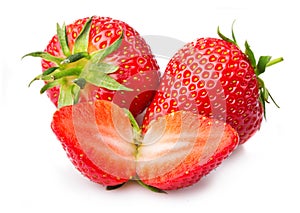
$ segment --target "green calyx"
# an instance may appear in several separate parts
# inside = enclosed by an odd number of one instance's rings
[[[141,181],[142,180],[137,179],[136,182],[144,188],[153,192],[160,193],[168,194],[167,193],[167,192],[158,188],[157,188],[153,186],[148,185]],[[118,189],[122,187],[126,182],[118,185],[111,186],[107,186],[106,189],[107,190],[109,191]]]
[[[41,88],[40,93],[44,93],[45,91],[54,87],[60,87],[60,93],[58,99],[58,109],[64,106],[76,104],[78,102],[80,91],[85,88],[86,84],[90,84],[111,90],[119,90],[132,91],[132,89],[128,88],[121,84],[108,75],[115,72],[120,68],[116,65],[104,62],[104,59],[119,48],[122,42],[123,37],[123,33],[121,33],[119,38],[107,48],[90,53],[88,53],[89,39],[92,18],[89,18],[85,23],[79,35],[76,39],[72,51],[70,48],[68,42],[65,23],[61,27],[57,23],[57,34],[60,45],[65,57],[57,57],[45,52],[34,52],[24,55],[22,59],[27,56],[38,57],[51,62],[55,64],[55,66],[51,67],[43,72],[43,73],[35,77],[29,84],[29,87],[35,80],[43,80],[46,84]]]
[[[259,86],[259,99],[262,105],[264,112],[264,116],[266,119],[266,103],[269,103],[269,97],[271,100],[275,105],[275,106],[279,108],[279,106],[275,101],[266,87],[264,82],[260,76],[261,74],[265,72],[266,68],[273,65],[283,61],[283,58],[281,57],[274,59],[273,60],[271,56],[260,56],[257,62],[253,52],[250,47],[249,43],[245,40],[245,52],[244,52],[248,58],[249,61],[255,72]],[[233,23],[231,29],[232,39],[229,38],[223,35],[220,31],[219,27],[217,28],[217,32],[220,37],[221,38],[226,41],[232,43],[238,47],[239,49],[239,47],[236,40],[233,28],[234,22]]]

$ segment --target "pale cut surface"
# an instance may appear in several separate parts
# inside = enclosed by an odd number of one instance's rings
[[[129,119],[122,109],[116,105],[105,101],[98,101],[92,104],[87,103],[82,107],[78,108],[74,105],[73,110],[73,122],[77,140],[85,154],[97,167],[109,174],[121,178],[130,178],[135,175],[135,157],[136,147],[133,140],[132,128]]]
[[[147,183],[158,180],[162,182],[171,180],[190,172],[196,167],[200,167],[206,163],[216,154],[221,151],[230,144],[236,145],[238,140],[236,133],[230,126],[222,122],[188,112],[179,111],[160,118],[151,124],[144,138],[142,146],[139,147],[137,158],[137,173],[141,180]]]

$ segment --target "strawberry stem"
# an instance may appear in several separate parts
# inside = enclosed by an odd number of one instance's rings
[[[283,57],[279,57],[279,58],[274,59],[270,61],[266,64],[266,67],[268,67],[283,61],[284,60]]]

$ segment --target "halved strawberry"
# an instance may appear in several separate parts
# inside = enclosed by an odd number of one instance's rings
[[[164,116],[153,122],[146,133],[142,134],[132,115],[111,102],[103,101],[96,101],[92,103],[87,102],[61,108],[53,116],[52,129],[62,143],[69,157],[78,170],[91,180],[107,186],[119,185],[130,179],[135,179],[143,185],[148,185],[159,189],[170,190],[185,187],[191,185],[207,174],[224,160],[234,149],[238,143],[238,134],[233,128],[223,122],[188,112],[180,111]]]
[[[110,102],[104,101],[97,101],[95,102],[84,102],[71,106],[62,107],[55,112],[51,126],[53,131],[61,142],[69,158],[78,170],[92,181],[108,186],[118,185],[124,183],[135,175],[135,160],[136,146],[133,142],[133,134],[130,122],[123,110]]]
[[[42,69],[43,73],[35,77],[33,81],[38,80],[42,80],[47,84],[39,91],[43,94],[46,90],[51,100],[58,108],[84,101],[92,101],[98,99],[112,101],[122,107],[130,109],[134,116],[142,112],[148,105],[152,99],[159,82],[159,68],[150,48],[145,41],[136,30],[124,22],[107,17],[94,17],[80,19],[71,24],[61,26],[57,24],[57,34],[52,38],[44,51],[30,53],[24,56],[42,57]]]
[[[150,185],[163,190],[173,190],[192,185],[218,166],[224,159],[228,157],[235,148],[239,142],[239,138],[237,132],[229,125],[217,120],[183,111],[177,111],[177,112],[169,114],[160,118],[156,121],[151,123],[149,128],[145,135],[142,144],[138,147],[137,162],[137,175],[145,184]]]

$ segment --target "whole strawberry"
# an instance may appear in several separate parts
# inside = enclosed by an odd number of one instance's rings
[[[245,44],[245,53],[243,53],[237,44],[234,34],[232,29],[232,40],[226,37],[218,30],[218,34],[223,39],[211,38],[201,38],[193,42],[187,44],[174,55],[167,66],[157,93],[146,113],[143,125],[144,130],[148,128],[149,123],[154,120],[163,115],[180,110],[190,111],[225,121],[231,125],[238,133],[240,137],[240,144],[246,142],[260,127],[265,111],[265,102],[268,102],[269,97],[274,101],[259,75],[264,72],[266,67],[276,63],[282,61],[282,58],[271,60],[271,56],[261,56],[257,64],[254,55],[247,42]]]
[[[106,17],[95,17],[80,19],[69,25],[57,26],[57,34],[51,39],[44,52],[36,52],[30,53],[24,56],[42,57],[42,67],[43,73],[32,80],[42,80],[46,82],[45,86],[41,89],[41,93],[46,91],[51,100],[58,108],[84,101],[92,101],[98,99],[112,101],[121,106],[130,109],[134,116],[140,113],[147,107],[153,96],[159,82],[159,68],[149,47],[141,36],[131,27],[127,24],[121,21]]]

